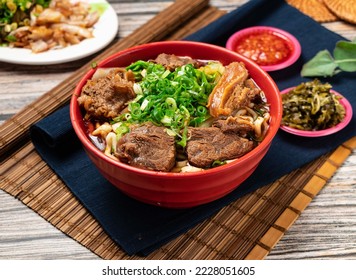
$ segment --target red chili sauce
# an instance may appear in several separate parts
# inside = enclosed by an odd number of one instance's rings
[[[272,32],[266,31],[268,32],[261,32],[248,35],[239,39],[237,43],[236,52],[252,60],[261,66],[265,66],[278,64],[283,62],[287,60],[292,52],[292,48],[284,38]]]

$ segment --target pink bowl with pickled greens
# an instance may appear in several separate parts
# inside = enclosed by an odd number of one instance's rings
[[[83,119],[83,112],[78,104],[78,99],[87,80],[93,76],[95,69],[90,69],[81,79],[77,86],[71,99],[70,114],[72,125],[88,156],[104,177],[125,194],[142,202],[162,207],[175,208],[187,208],[211,202],[225,196],[234,190],[250,176],[253,176],[253,172],[267,152],[279,128],[282,115],[282,103],[278,88],[272,78],[256,64],[235,52],[213,45],[203,43],[186,41],[165,41],[136,46],[116,53],[97,63],[97,67],[125,67],[136,61],[154,59],[161,53],[173,54],[177,56],[188,56],[195,59],[208,60],[218,60],[224,65],[237,61],[245,64],[250,76],[258,86],[263,91],[269,105],[270,120],[268,130],[261,143],[242,157],[220,166],[196,172],[180,173],[164,172],[141,169],[113,159],[105,155],[89,139]]]
[[[320,130],[303,130],[295,128],[285,125],[281,125],[281,127],[280,128],[286,132],[296,135],[306,137],[320,137],[330,135],[335,133],[343,129],[348,125],[352,118],[353,113],[352,106],[346,98],[344,97],[338,92],[334,90],[330,90],[330,92],[340,97],[341,98],[339,101],[341,106],[343,106],[345,110],[345,115],[341,122],[334,126]],[[282,96],[283,95],[288,93],[296,87],[291,87],[281,91]]]

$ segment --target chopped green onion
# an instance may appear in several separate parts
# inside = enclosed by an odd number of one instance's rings
[[[216,160],[212,163],[212,167],[217,167],[223,165],[224,165],[228,162],[224,161]]]
[[[93,61],[90,65],[92,69],[98,68],[97,67],[98,65],[96,61]]]
[[[209,113],[206,107],[209,95],[216,83],[220,74],[211,70],[209,74],[203,71],[195,68],[190,64],[179,67],[174,71],[169,71],[162,65],[139,60],[125,68],[132,71],[137,79],[137,83],[135,83],[134,90],[138,96],[128,106],[128,113],[117,118],[113,121],[120,121],[130,123],[138,123],[151,122],[156,125],[167,127],[167,131],[177,136],[177,143],[184,148],[186,144],[189,125],[198,126],[210,117]]]
[[[128,128],[127,124],[123,123],[121,123],[120,126],[118,126],[115,130],[115,134],[116,132],[117,139],[119,139],[125,134],[129,132],[129,126]]]

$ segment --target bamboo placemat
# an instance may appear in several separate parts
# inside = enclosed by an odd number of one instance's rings
[[[145,259],[263,259],[312,200],[356,146],[356,136],[332,152],[262,188],[241,198],[225,207],[215,215],[149,255]],[[89,62],[70,77],[7,121],[0,129],[0,159],[2,163],[0,170],[1,178],[0,188],[17,198],[63,232],[104,259],[144,259],[138,256],[129,256],[111,240],[98,223],[87,211],[57,176],[38,155],[28,137],[30,126],[68,102],[75,86],[79,79],[90,66]],[[135,45],[153,41],[179,39],[195,31],[221,16],[224,12],[208,5],[208,0],[181,0],[177,1],[146,24],[96,57],[98,61],[119,50]]]

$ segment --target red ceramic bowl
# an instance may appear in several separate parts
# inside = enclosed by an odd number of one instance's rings
[[[109,67],[126,66],[135,61],[153,59],[160,53],[174,54],[180,56],[188,56],[198,59],[218,60],[225,64],[235,61],[244,62],[251,76],[264,92],[270,106],[271,122],[267,135],[260,145],[250,152],[239,159],[225,165],[204,171],[189,173],[174,173],[150,171],[136,168],[114,160],[106,156],[91,143],[85,132],[81,112],[77,100],[86,81],[91,78],[95,70],[91,68],[81,80],[77,86],[71,100],[70,113],[72,124],[89,157],[105,178],[127,195],[143,202],[163,207],[176,208],[188,208],[213,201],[226,195],[235,189],[247,178],[252,174],[268,150],[272,141],[278,130],[282,115],[282,104],[278,88],[270,76],[257,65],[249,60],[233,52],[221,47],[202,43],[185,41],[167,41],[165,42],[158,42],[137,46],[117,53],[99,63],[97,67]]]
[[[260,67],[266,71],[274,71],[282,69],[287,67],[293,64],[299,57],[301,53],[301,47],[299,41],[291,34],[285,31],[278,28],[267,26],[255,26],[247,28],[238,31],[231,35],[226,44],[226,48],[233,51],[237,51],[237,49],[242,42],[249,36],[255,36],[254,42],[250,37],[250,42],[248,43],[253,50],[247,53],[250,55],[255,54],[251,59],[258,63],[259,56],[256,56],[257,52],[253,51],[263,46],[265,43],[266,45],[262,47],[265,48],[264,51],[272,51],[279,52],[283,53],[284,49],[288,51],[288,55],[282,59],[281,59],[269,64],[264,64],[263,65],[261,61]],[[256,39],[256,36],[263,35],[274,36],[269,38],[262,38]],[[275,53],[273,57],[275,59]],[[262,55],[261,57],[265,59]]]

